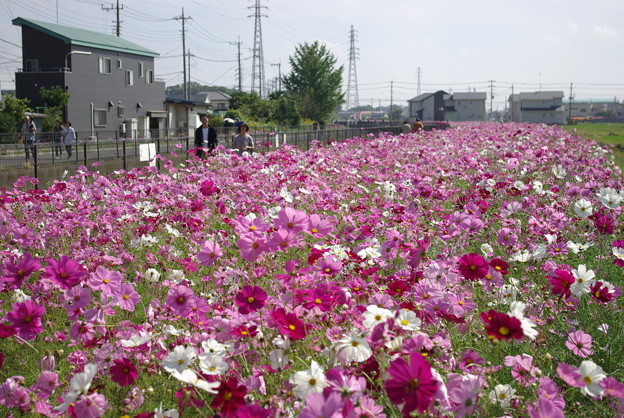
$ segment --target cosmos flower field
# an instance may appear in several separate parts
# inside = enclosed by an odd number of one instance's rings
[[[315,146],[308,152],[286,147],[241,158],[225,150],[206,161],[191,157],[182,165],[176,155],[159,156],[162,166],[103,175],[87,167],[43,190],[29,190],[29,179],[19,179],[14,188],[0,193],[0,416],[144,417],[163,416],[278,417],[523,416],[527,417],[624,416],[624,338],[621,289],[624,273],[624,187],[610,150],[559,128],[539,125],[466,123],[449,130],[413,134],[369,136]]]

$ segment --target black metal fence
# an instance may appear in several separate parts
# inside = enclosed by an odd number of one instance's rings
[[[30,145],[20,142],[20,134],[0,134],[0,187],[9,187],[20,177],[24,176],[38,178],[41,183],[57,178],[59,173],[75,170],[76,166],[107,162],[106,166],[101,168],[112,171],[146,165],[147,161],[141,160],[141,144],[154,144],[155,153],[170,159],[180,158],[184,160],[195,157],[193,132],[185,130],[164,130],[128,132],[124,135],[117,131],[95,133],[94,135],[77,132],[77,140],[70,146],[54,142],[51,132],[37,135],[37,143]],[[361,126],[345,125],[279,127],[265,127],[261,129],[251,129],[250,133],[253,137],[258,150],[270,150],[285,144],[294,146],[307,151],[313,143],[326,144],[333,141],[340,141],[354,137],[364,137],[385,132],[399,134],[402,126],[395,124]],[[216,128],[219,142],[225,149],[232,149],[236,128],[228,128]]]

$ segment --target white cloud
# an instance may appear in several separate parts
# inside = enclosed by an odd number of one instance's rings
[[[573,22],[568,22],[567,27],[575,31],[579,30],[579,26],[575,23]]]
[[[617,30],[607,26],[607,25],[602,24],[604,25],[595,25],[594,27],[594,31],[595,33],[604,37],[615,37],[619,36],[619,32]]]

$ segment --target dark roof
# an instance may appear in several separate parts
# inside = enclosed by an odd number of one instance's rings
[[[205,94],[209,97],[211,101],[216,101],[229,100],[232,98],[229,95],[220,91],[206,91],[208,92],[203,92],[198,94]]]
[[[165,101],[171,103],[175,103],[191,105],[201,105],[212,106],[210,105],[212,104],[201,101],[193,100],[188,100],[181,97],[175,96],[177,95],[174,95],[170,96],[166,96]]]
[[[551,100],[557,98],[563,98],[564,96],[563,91],[535,91],[537,92],[532,92],[520,93],[520,100]]]
[[[447,93],[441,90],[431,93],[424,93],[409,100],[407,101],[410,102],[421,102],[425,100],[431,96],[433,96],[437,94],[447,94]]]
[[[71,27],[40,21],[18,17],[12,20],[13,25],[20,26],[26,26],[34,29],[61,40],[66,44],[126,53],[137,55],[152,57],[159,57],[159,53],[152,51],[134,43],[113,35],[109,35],[78,28]]]

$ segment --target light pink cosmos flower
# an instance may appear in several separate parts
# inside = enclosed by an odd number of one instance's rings
[[[285,228],[292,231],[296,233],[303,231],[307,228],[309,222],[307,214],[301,211],[290,208],[283,208],[278,212],[277,217],[274,222],[275,229]]]
[[[505,357],[504,362],[505,365],[512,368],[511,374],[519,383],[528,388],[533,383],[537,381],[537,374],[539,369],[532,364],[533,358],[532,356],[525,354]]]
[[[118,303],[121,309],[131,312],[135,311],[135,306],[139,304],[140,300],[140,296],[132,285],[128,283],[124,283],[119,285],[115,292],[115,295],[117,298]]]
[[[171,307],[176,315],[184,316],[188,315],[191,311],[193,306],[193,299],[196,297],[191,289],[183,285],[178,285],[177,287],[170,289],[166,298],[166,304]]]
[[[566,342],[566,347],[571,350],[574,354],[584,358],[586,358],[592,354],[593,354],[592,345],[592,338],[590,334],[585,333],[580,330],[568,333],[568,338]]]
[[[498,233],[497,240],[499,244],[508,247],[515,245],[519,241],[517,236],[512,229],[508,228],[502,228]]]
[[[51,371],[43,371],[39,376],[37,382],[35,386],[39,391],[38,395],[37,395],[39,399],[47,399],[54,391],[58,385],[58,377],[56,373]]]
[[[268,246],[265,238],[263,237],[250,234],[246,234],[241,236],[237,242],[237,244],[241,252],[241,257],[246,260],[252,262],[256,261],[260,255],[264,252],[268,250]]]
[[[94,272],[89,275],[89,284],[93,290],[99,290],[108,295],[114,295],[116,290],[123,280],[123,276],[117,271],[107,269],[102,266],[98,266]]]
[[[196,257],[199,261],[200,265],[208,267],[214,265],[215,263],[223,254],[222,250],[218,243],[211,241],[205,241]]]

